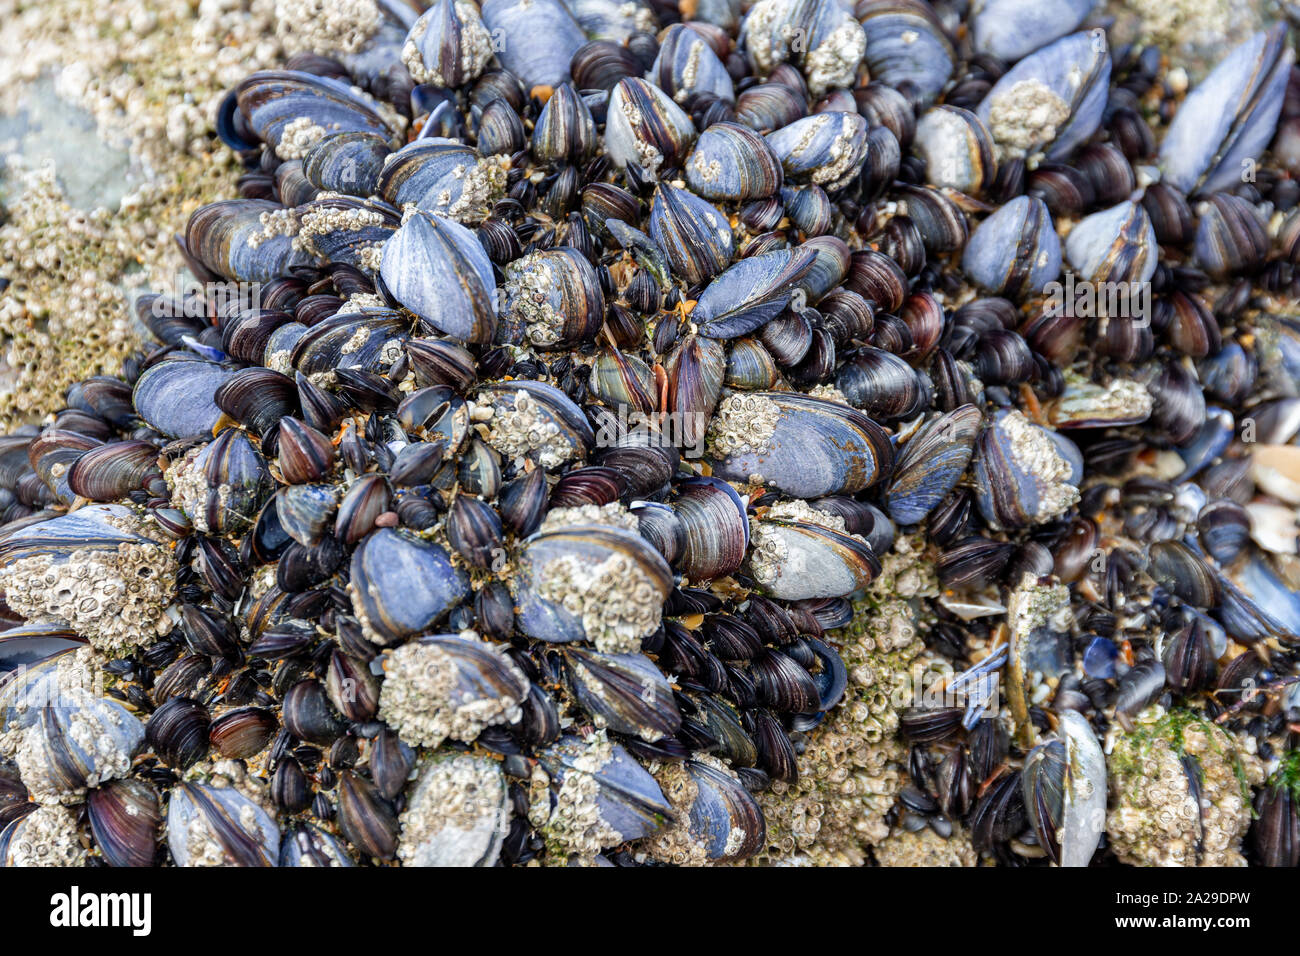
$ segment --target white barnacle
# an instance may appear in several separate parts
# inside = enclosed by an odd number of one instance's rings
[[[500,765],[489,759],[462,754],[447,758],[431,760],[421,772],[399,821],[401,829],[398,856],[406,866],[490,866],[494,864],[509,826],[511,803]]]
[[[287,208],[267,211],[260,214],[259,219],[261,229],[249,234],[245,244],[251,249],[256,249],[264,243],[280,236],[296,237],[299,231],[300,225],[296,210]]]
[[[738,392],[727,397],[720,402],[706,436],[707,448],[714,458],[724,458],[737,453],[763,453],[770,450],[770,443],[780,417],[780,407],[766,396]]]
[[[315,255],[321,255],[315,243],[316,238],[344,232],[359,232],[365,229],[381,227],[386,223],[385,215],[374,209],[360,208],[349,205],[324,205],[315,207],[302,216],[296,239],[300,247]]]
[[[315,143],[325,136],[328,130],[314,122],[310,117],[303,116],[293,119],[283,127],[275,152],[278,157],[284,160],[301,159]]]
[[[550,508],[538,530],[540,533],[583,524],[598,524],[621,528],[632,531],[638,531],[639,523],[635,515],[630,512],[619,502],[615,501],[602,505],[588,504],[572,507]]]
[[[172,601],[177,565],[171,550],[142,534],[143,529],[131,524],[136,537],[107,548],[90,548],[64,553],[30,555],[8,562],[0,571],[0,586],[11,609],[33,623],[63,622],[103,652],[115,654],[151,642],[166,623],[164,611]]]
[[[764,526],[762,522],[756,522],[751,530],[750,573],[758,584],[766,588],[774,584],[789,559],[789,551],[784,537],[777,528]]]
[[[86,864],[87,854],[81,844],[75,813],[66,807],[55,805],[42,805],[17,823],[4,863],[16,867],[51,867],[80,866]]]
[[[563,338],[566,318],[552,299],[552,292],[560,287],[560,282],[548,257],[540,253],[532,253],[508,267],[505,286],[509,314],[523,322],[526,336],[533,345],[544,348],[558,344]]]
[[[546,563],[539,575],[538,593],[543,599],[559,605],[581,620],[586,637],[601,651],[607,653],[632,653],[639,649],[641,641],[658,627],[663,603],[663,595],[651,577],[630,556],[612,552],[605,560],[596,563],[573,555],[564,555]]]
[[[1035,79],[1027,79],[1013,84],[1007,89],[993,96],[989,105],[989,131],[999,148],[1000,158],[1020,158],[1028,156],[1054,140],[1059,130],[1071,117],[1070,106],[1048,86]]]
[[[554,806],[541,829],[547,841],[562,851],[584,857],[593,856],[605,848],[622,842],[622,834],[602,816],[599,802],[600,786],[598,775],[604,767],[614,759],[613,747],[601,731],[588,740],[586,749],[573,760],[571,767],[566,769],[561,783],[554,795]]]
[[[505,457],[520,462],[533,454],[542,468],[553,468],[575,456],[578,451],[556,422],[541,409],[527,391],[520,389],[511,394],[491,396],[486,393],[480,395],[476,403],[479,408],[487,406],[493,409],[489,422],[487,442]]]
[[[821,42],[807,52],[804,58],[803,68],[812,96],[820,96],[831,88],[851,86],[858,66],[861,62],[866,50],[866,35],[859,23],[846,14],[842,22]]]
[[[1012,410],[1001,419],[999,426],[1007,436],[1012,462],[1022,473],[1033,478],[1040,486],[1036,511],[1028,517],[1032,523],[1041,523],[1064,513],[1081,499],[1079,491],[1070,481],[1073,469],[1045,428],[1033,424],[1020,411]]]
[[[527,691],[528,681],[516,665],[493,644],[481,642],[474,643],[494,658],[493,665],[501,670],[514,689],[502,688],[502,693],[483,693],[475,680],[466,680],[460,670],[462,662],[437,642],[412,641],[393,650],[385,661],[385,676],[380,695],[380,717],[398,732],[402,739],[413,745],[435,747],[448,738],[471,743],[485,727],[518,722],[521,716],[520,703]]]

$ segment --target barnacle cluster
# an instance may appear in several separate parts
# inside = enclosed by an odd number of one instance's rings
[[[1251,788],[1263,782],[1259,759],[1243,749],[1243,743],[1199,716],[1178,710],[1163,714],[1154,710],[1138,716],[1133,731],[1118,735],[1109,762],[1117,802],[1107,817],[1107,830],[1118,858],[1129,864],[1155,866],[1238,866],[1246,864],[1240,846],[1251,821]]]
[[[800,775],[796,784],[776,784],[760,801],[768,826],[768,851],[754,860],[758,863],[778,862],[822,866],[860,866],[870,850],[890,833],[886,818],[906,777],[907,747],[898,739],[899,713],[911,701],[912,681],[925,648],[918,627],[918,602],[938,593],[933,573],[906,539],[900,539],[899,552],[886,557],[883,570],[864,597],[854,603],[853,623],[832,636],[847,669],[849,686],[843,703],[809,739],[799,759]]]

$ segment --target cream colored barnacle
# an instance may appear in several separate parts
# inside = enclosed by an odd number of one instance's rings
[[[528,692],[529,682],[517,666],[494,645],[484,641],[466,641],[466,650],[478,651],[468,660],[455,652],[463,649],[450,642],[466,640],[454,637],[428,641],[412,641],[393,650],[385,661],[385,676],[380,695],[380,716],[409,744],[434,748],[448,738],[471,743],[486,726],[517,723],[521,716],[520,704]],[[481,665],[493,672],[464,675],[461,668]],[[491,692],[484,692],[483,684],[491,684]]]
[[[724,458],[736,453],[763,453],[770,450],[770,443],[780,417],[780,408],[774,401],[764,396],[737,392],[724,398],[719,404],[706,436],[706,447],[714,458]]]
[[[581,620],[586,637],[601,651],[607,653],[632,653],[638,650],[642,640],[658,627],[664,598],[653,579],[629,556],[615,552],[601,562],[595,564],[576,556],[564,555],[545,563],[539,575],[538,593],[545,600],[558,605]]]

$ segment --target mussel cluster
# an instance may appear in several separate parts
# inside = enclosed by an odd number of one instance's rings
[[[177,241],[203,292],[144,296],[135,310],[153,340],[115,376],[82,381],[48,421],[0,439],[0,864],[401,865],[957,862],[1296,865],[1300,852],[1300,526],[1300,178],[1300,77],[1284,24],[1249,38],[1190,90],[1158,47],[1112,48],[1092,0],[857,0],[434,0],[425,10],[393,2],[365,47],[249,75],[223,101],[215,126],[246,164],[234,198],[198,208]]]

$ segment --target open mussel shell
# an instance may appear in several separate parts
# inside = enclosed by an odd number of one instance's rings
[[[782,600],[801,600],[846,596],[866,587],[880,571],[879,560],[864,539],[807,521],[788,521],[765,518],[751,523],[753,547],[749,561],[749,571],[761,589],[771,597]],[[811,706],[794,708],[799,711],[821,709]]]
[[[1161,142],[1160,161],[1165,181],[1187,194],[1227,190],[1240,182],[1244,166],[1253,163],[1271,141],[1280,115],[1295,53],[1287,42],[1285,25],[1280,23],[1269,30],[1256,33],[1231,50],[1215,69],[1185,97]]]
[[[672,586],[672,572],[657,551],[635,532],[612,526],[577,525],[535,534],[525,541],[517,561],[518,571],[512,585],[517,605],[517,626],[526,635],[550,642],[589,641],[604,653],[628,653],[638,649],[641,641],[658,627],[662,606]]]
[[[1058,865],[1080,867],[1088,865],[1099,843],[1105,825],[1107,793],[1105,758],[1087,719],[1075,711],[1065,711],[1058,715],[1058,739],[1039,745],[1027,756],[1021,777],[1025,809],[1041,845]]]
[[[280,834],[274,820],[262,806],[235,788],[182,782],[172,789],[167,814],[168,847],[177,866],[276,866],[279,858]]]
[[[453,566],[447,554],[439,545],[391,528],[381,528],[367,537],[353,554],[349,585],[354,611],[368,639],[379,644],[390,644],[428,630],[451,608],[461,602],[469,591],[464,574]]]
[[[1044,155],[1052,161],[1067,157],[1096,131],[1102,120],[1108,93],[1111,65],[1107,44],[1088,31],[1068,35],[1023,59],[1001,76],[975,111],[1002,150],[1004,158]]]
[[[672,809],[653,777],[618,744],[596,740],[589,745],[574,736],[567,736],[539,753],[541,764],[549,776],[558,803],[542,831],[559,827],[574,828],[580,832],[561,834],[585,846],[593,842],[599,847],[613,846],[625,841],[639,839],[657,831],[672,819]],[[579,823],[568,822],[580,812]]]
[[[506,780],[498,761],[467,754],[434,756],[423,766],[406,800],[406,807],[399,816],[400,834],[398,854],[404,866],[493,866],[497,862],[506,836],[509,832],[512,803]]]
[[[758,480],[791,496],[806,499],[838,494],[853,494],[870,486],[891,473],[894,453],[883,430],[866,416],[847,406],[795,393],[734,393],[720,404],[709,431],[708,448],[716,476],[740,482]]]
[[[691,316],[704,336],[722,339],[733,338],[753,332],[781,314],[789,301],[792,291],[814,266],[817,260],[816,249],[802,247],[792,250],[777,250],[741,259],[710,283],[697,301]]]
[[[654,663],[642,654],[600,654],[575,645],[563,649],[568,684],[582,709],[612,731],[654,742],[677,732],[681,724],[681,718],[670,686]]]
[[[475,235],[457,223],[433,214],[415,213],[385,244],[380,274],[392,295],[413,312],[432,330],[472,344],[490,342],[495,332],[496,316],[494,297],[496,285],[490,260]]]
[[[653,173],[659,170],[681,167],[696,137],[696,130],[690,117],[662,89],[647,81],[632,77],[620,81],[610,94],[604,138],[605,153],[619,167],[634,163]]]

